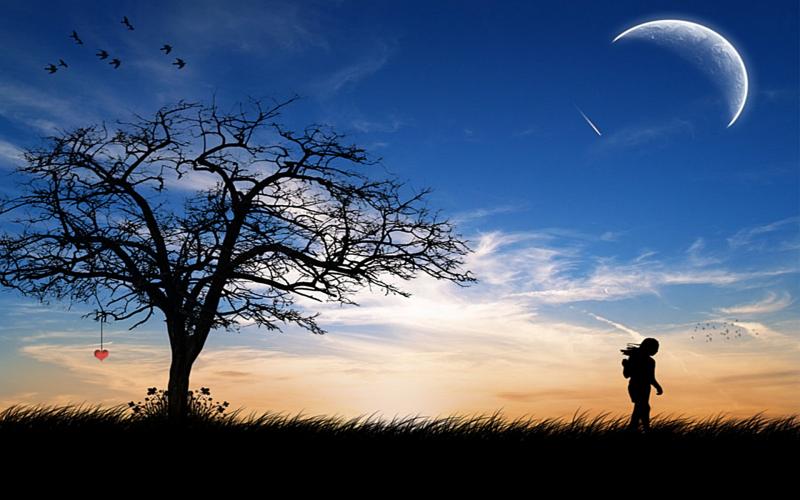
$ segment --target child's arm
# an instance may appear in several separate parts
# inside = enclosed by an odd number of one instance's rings
[[[652,367],[651,380],[651,384],[655,387],[657,391],[657,395],[659,395],[663,394],[663,390],[659,383],[658,382],[655,377],[655,361],[653,361]]]
[[[653,377],[652,385],[656,388],[657,392],[656,394],[658,395],[662,395],[663,394],[663,390],[659,383]]]

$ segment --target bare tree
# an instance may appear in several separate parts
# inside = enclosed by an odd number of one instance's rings
[[[182,102],[160,109],[152,120],[137,116],[111,133],[104,125],[81,128],[49,138],[47,146],[27,151],[24,164],[15,170],[25,178],[17,194],[1,201],[0,210],[10,224],[0,238],[0,283],[43,301],[49,298],[96,304],[95,319],[136,320],[131,329],[147,321],[159,309],[165,318],[172,353],[168,389],[170,419],[180,421],[186,415],[190,370],[212,330],[247,323],[280,330],[279,324],[296,324],[320,335],[325,331],[294,302],[297,297],[353,304],[352,294],[365,286],[409,297],[396,283],[422,273],[465,286],[477,280],[467,272],[460,272],[464,257],[470,250],[451,224],[426,208],[428,189],[403,196],[403,184],[392,178],[372,179],[361,171],[377,165],[362,148],[343,144],[343,136],[321,125],[296,133],[274,121],[291,100],[277,103],[251,102],[223,113],[218,106]]]

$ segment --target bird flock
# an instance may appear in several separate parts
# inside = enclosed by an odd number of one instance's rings
[[[716,337],[720,341],[733,341],[743,337],[743,334],[747,334],[750,330],[737,324],[738,320],[734,318],[732,322],[722,321],[714,321],[697,323],[691,335],[691,340],[699,340],[700,336],[707,343],[712,343]],[[758,337],[759,333],[757,330],[752,330],[752,333]]]
[[[107,50],[99,49],[95,55],[102,61],[111,60],[107,63],[115,69],[119,69],[122,64],[121,59],[112,56]],[[54,74],[60,70],[69,68],[69,65],[60,57],[57,64],[50,63],[44,68],[50,75]],[[76,45],[83,46],[85,45],[83,41],[76,30],[72,30],[72,34],[68,37],[73,40]],[[127,16],[124,15],[120,23],[129,31],[134,31],[135,28]],[[179,70],[185,67],[186,63],[183,59],[176,57],[172,65],[176,66]],[[165,43],[159,50],[165,54],[163,55],[168,55],[172,52],[173,48],[170,44]]]

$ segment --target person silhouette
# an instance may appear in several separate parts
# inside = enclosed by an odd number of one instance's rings
[[[663,395],[663,390],[655,377],[655,360],[651,357],[659,351],[659,342],[653,338],[646,338],[639,344],[629,344],[626,349],[620,351],[629,357],[622,360],[624,377],[629,379],[628,390],[631,400],[634,404],[629,427],[632,431],[638,430],[638,425],[641,421],[643,431],[649,431],[650,415],[649,398],[651,385],[657,389],[657,395]]]

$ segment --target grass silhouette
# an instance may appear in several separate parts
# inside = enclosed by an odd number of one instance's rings
[[[353,468],[379,475],[401,474],[413,465],[419,473],[441,475],[474,471],[518,480],[533,474],[543,476],[581,470],[581,474],[619,474],[628,469],[688,471],[707,477],[712,473],[739,474],[741,479],[791,469],[800,441],[800,416],[767,417],[762,413],[740,419],[722,414],[702,419],[682,416],[657,415],[652,419],[650,433],[628,431],[629,417],[604,413],[591,417],[587,411],[575,413],[572,418],[506,418],[500,413],[433,418],[417,416],[385,419],[374,414],[351,418],[270,413],[245,415],[242,408],[227,412],[227,405],[210,401],[210,393],[198,393],[189,419],[178,429],[167,422],[158,393],[148,401],[110,407],[80,405],[58,406],[13,406],[0,412],[0,441],[6,456],[19,457],[20,463],[39,463],[41,457],[60,452],[75,464],[97,460],[98,453],[114,464],[148,464],[149,470],[198,457],[214,457],[216,467],[249,468],[256,474],[300,466],[352,472]],[[240,457],[259,457],[253,462]]]
[[[591,417],[587,411],[575,414],[572,419],[523,417],[511,420],[504,417],[501,413],[434,418],[417,416],[397,417],[388,420],[371,415],[347,419],[342,417],[290,415],[271,413],[244,416],[241,408],[226,414],[191,414],[182,430],[191,433],[246,434],[250,437],[277,437],[329,440],[373,440],[442,443],[465,442],[515,444],[556,443],[627,442],[632,439],[667,440],[702,443],[791,442],[800,443],[800,415],[767,417],[760,413],[746,418],[734,418],[722,414],[702,419],[657,415],[652,420],[652,430],[645,435],[627,430],[629,416],[613,416],[609,412]],[[34,406],[12,406],[0,412],[0,435],[27,433],[74,433],[117,432],[122,433],[172,431],[164,415],[156,414],[141,416],[131,413],[129,404],[110,407],[79,405],[55,406],[38,405]]]

